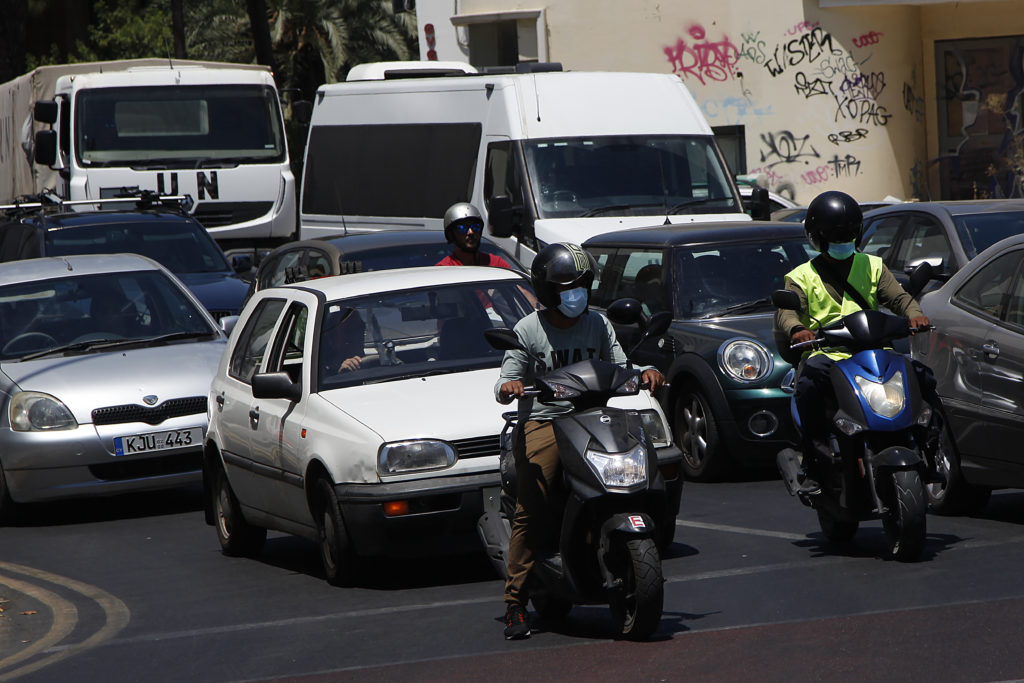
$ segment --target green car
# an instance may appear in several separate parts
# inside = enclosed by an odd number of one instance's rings
[[[666,414],[673,422],[676,440],[684,454],[683,466],[687,477],[700,482],[727,478],[742,467],[772,466],[778,451],[795,441],[788,394],[781,387],[791,366],[778,355],[772,337],[773,308],[769,298],[773,290],[783,287],[785,274],[814,255],[801,224],[781,222],[737,222],[709,224],[671,225],[607,233],[588,240],[583,246],[596,258],[601,270],[592,287],[590,304],[600,310],[619,297],[633,297],[640,301],[648,314],[670,310],[674,321],[666,334],[647,340],[634,355],[635,361],[659,367],[671,385],[659,395]],[[635,327],[616,327],[620,343],[628,349],[639,332]]]

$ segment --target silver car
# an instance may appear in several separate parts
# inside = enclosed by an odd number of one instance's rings
[[[207,425],[206,395],[227,339],[193,295],[166,269],[146,257],[128,254],[44,258],[0,264],[0,493],[0,522],[10,518],[17,503],[103,495],[180,486],[201,480],[202,443]]]

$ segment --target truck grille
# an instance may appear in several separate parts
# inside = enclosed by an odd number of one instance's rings
[[[451,441],[456,448],[460,459],[493,456],[499,455],[500,451],[500,442],[499,435],[491,435]]]
[[[198,220],[205,228],[218,227],[254,220],[263,216],[270,212],[273,206],[273,202],[208,202],[198,204],[193,214],[194,218]]]
[[[205,413],[207,409],[207,398],[203,396],[168,400],[158,406],[148,407],[136,404],[129,404],[99,408],[92,410],[92,417],[94,425],[103,425],[133,422],[142,422],[152,425],[158,424],[170,418]]]

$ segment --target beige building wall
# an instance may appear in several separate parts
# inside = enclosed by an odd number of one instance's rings
[[[848,3],[840,7],[821,8],[817,0],[719,0],[715,2],[670,2],[651,0],[549,0],[547,4],[529,0],[459,0],[453,10],[462,16],[516,10],[541,10],[547,58],[574,70],[650,71],[676,73],[689,86],[712,127],[743,126],[747,172],[756,174],[767,187],[806,203],[826,188],[847,191],[861,201],[875,201],[891,196],[901,199],[938,197],[934,40],[1024,34],[1024,0],[922,3],[892,2]],[[430,0],[419,0],[420,14],[427,9]]]

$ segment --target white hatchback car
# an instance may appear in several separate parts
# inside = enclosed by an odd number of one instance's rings
[[[424,267],[330,277],[258,291],[245,306],[210,390],[210,423],[204,459],[207,522],[215,526],[224,553],[251,556],[260,552],[269,527],[319,542],[326,576],[333,585],[351,582],[357,556],[409,557],[483,550],[474,526],[484,510],[483,489],[500,487],[499,456],[503,406],[494,401],[493,392],[503,354],[488,345],[482,333],[492,327],[511,327],[532,309],[528,280],[509,270],[479,267]],[[650,422],[660,427],[662,447],[675,451],[663,413],[655,400],[646,393],[616,400],[645,411]]]

